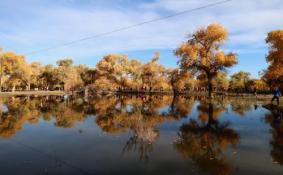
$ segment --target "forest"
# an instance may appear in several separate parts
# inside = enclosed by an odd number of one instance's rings
[[[178,67],[174,68],[167,68],[159,63],[160,56],[159,52],[154,53],[149,62],[143,63],[137,59],[130,59],[127,55],[117,54],[110,54],[106,55],[97,63],[95,67],[89,67],[86,65],[74,65],[72,58],[59,59],[55,65],[44,65],[39,62],[34,62],[28,63],[24,55],[20,55],[11,51],[0,50],[0,89],[2,92],[27,91],[53,91],[58,90],[68,92],[72,91],[81,92],[86,91],[94,93],[105,92],[124,92],[128,93],[141,92],[165,92],[177,94],[192,91],[199,91],[208,92],[209,96],[214,92],[235,92],[239,93],[254,92],[264,93],[269,91],[276,86],[283,88],[283,30],[276,30],[268,32],[265,40],[269,50],[266,54],[266,60],[270,65],[260,73],[260,78],[256,79],[251,78],[250,73],[245,71],[239,71],[228,77],[228,69],[237,64],[237,53],[227,53],[221,48],[227,40],[228,36],[228,32],[226,28],[220,24],[214,23],[205,27],[201,27],[187,37],[185,41],[177,46],[174,52],[176,57],[171,58],[177,61]]]

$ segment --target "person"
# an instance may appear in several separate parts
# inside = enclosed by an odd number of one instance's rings
[[[277,86],[274,90],[273,95],[273,97],[271,101],[272,103],[276,98],[277,102],[277,105],[279,105],[279,98],[281,95],[281,93],[278,87]]]

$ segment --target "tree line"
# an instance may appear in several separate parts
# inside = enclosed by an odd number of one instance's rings
[[[127,55],[117,54],[110,54],[105,56],[92,68],[85,65],[74,65],[72,59],[69,58],[57,60],[56,65],[43,65],[38,62],[28,63],[23,55],[19,55],[13,52],[0,50],[0,91],[30,90],[51,90],[78,91],[87,89],[94,92],[103,91],[122,91],[127,92],[146,91],[170,91],[176,93],[180,93],[190,91],[208,91],[210,97],[214,90],[218,91],[249,92],[260,91],[265,92],[276,86],[282,87],[283,81],[283,30],[275,30],[267,34],[266,42],[269,47],[269,51],[266,57],[267,62],[270,64],[266,70],[263,70],[259,79],[252,79],[250,73],[242,71],[236,73],[228,77],[227,73],[227,69],[238,63],[236,53],[226,53],[220,48],[227,40],[228,36],[228,32],[226,28],[219,24],[214,23],[207,26],[197,29],[194,33],[190,34],[186,41],[180,44],[174,52],[178,60],[178,68],[167,68],[158,62],[161,56],[157,51],[153,56],[150,61],[143,63],[136,59],[130,59]]]

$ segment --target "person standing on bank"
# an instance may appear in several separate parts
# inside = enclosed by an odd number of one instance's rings
[[[278,87],[275,87],[273,94],[273,99],[272,97],[271,104],[276,98],[277,102],[277,105],[279,105],[279,99],[281,95],[281,93]]]

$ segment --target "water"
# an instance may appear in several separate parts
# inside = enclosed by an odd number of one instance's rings
[[[283,174],[283,129],[282,108],[270,105],[264,101],[252,99],[232,98],[218,98],[209,101],[202,97],[180,97],[160,96],[132,97],[128,96],[95,98],[86,100],[82,98],[68,99],[57,96],[47,96],[45,97],[17,97],[1,98],[0,103],[0,174],[27,174],[31,175],[46,174],[142,174],[210,174],[215,175],[244,174],[265,174],[274,175]]]

